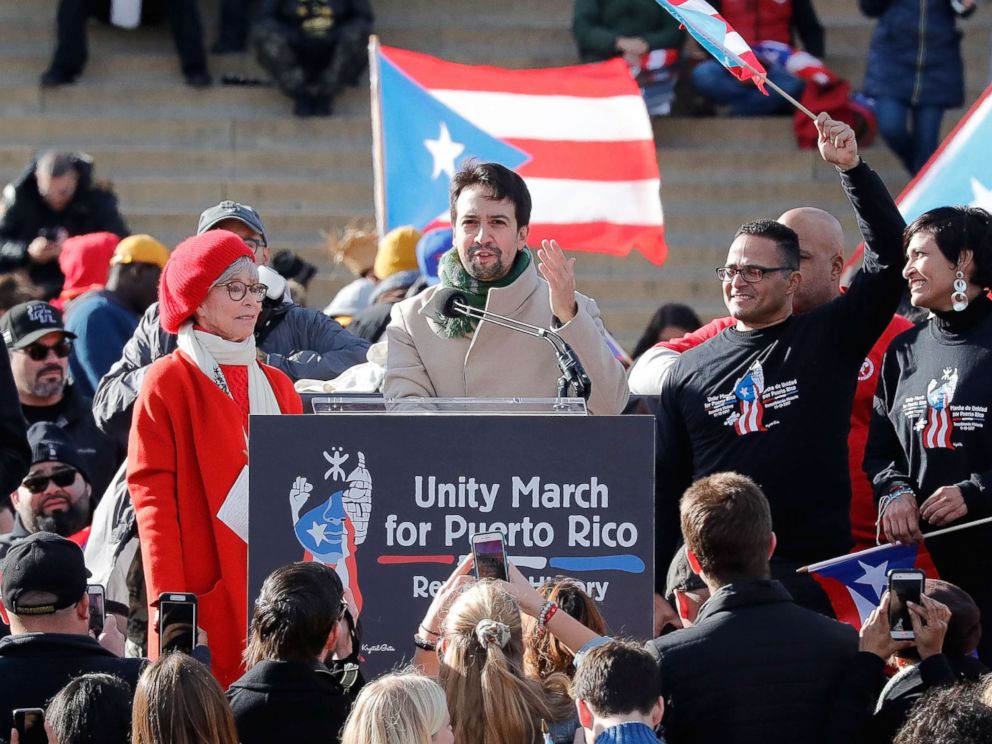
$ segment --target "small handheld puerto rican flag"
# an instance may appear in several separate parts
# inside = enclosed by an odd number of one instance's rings
[[[704,0],[656,0],[660,5],[678,20],[700,45],[719,61],[730,72],[741,81],[752,80],[761,92],[768,96],[764,86],[766,71],[748,44],[718,12]]]

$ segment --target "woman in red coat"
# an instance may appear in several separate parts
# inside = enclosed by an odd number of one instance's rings
[[[266,287],[260,283],[252,252],[237,235],[217,229],[186,240],[177,247],[162,272],[159,289],[161,327],[179,336],[178,351],[153,363],[144,378],[134,414],[128,447],[127,482],[136,511],[151,620],[155,617],[154,605],[162,592],[193,592],[199,597],[198,625],[208,633],[214,673],[224,687],[241,675],[247,624],[247,496],[246,485],[248,414],[301,413],[302,405],[288,377],[278,370],[258,362],[253,333]],[[149,656],[158,656],[158,636],[149,623]]]

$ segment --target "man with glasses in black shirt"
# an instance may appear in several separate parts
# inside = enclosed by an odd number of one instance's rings
[[[95,497],[99,499],[123,459],[123,448],[113,442],[95,426],[90,399],[77,392],[68,377],[68,361],[74,334],[65,330],[60,311],[46,302],[30,301],[15,306],[0,319],[0,331],[10,355],[11,368],[24,416],[29,425],[39,422],[50,422],[59,427],[69,436],[86,466]]]
[[[800,284],[798,238],[793,230],[771,219],[748,223],[738,230],[724,266],[716,269],[728,311],[737,324],[681,356],[662,387],[660,400],[656,506],[656,567],[667,567],[680,541],[678,507],[680,496],[691,483],[714,472],[735,471],[756,480],[769,500],[778,546],[772,560],[772,577],[783,581],[798,603],[830,615],[830,604],[811,578],[794,574],[800,565],[847,552],[852,545],[849,512],[851,491],[847,446],[851,410],[859,371],[869,350],[890,322],[903,291],[901,237],[905,223],[882,181],[860,158],[852,129],[823,115],[817,120],[822,158],[838,168],[843,186],[855,210],[866,245],[865,264],[846,294],[801,315],[793,315],[793,299]]]

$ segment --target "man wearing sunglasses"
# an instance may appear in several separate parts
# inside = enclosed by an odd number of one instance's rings
[[[28,473],[10,497],[16,513],[13,530],[0,538],[0,561],[11,547],[30,535],[39,532],[50,532],[66,537],[72,537],[89,525],[91,489],[85,465],[76,447],[65,433],[54,424],[40,421],[28,428],[28,439],[31,450],[31,465]]]
[[[902,217],[878,176],[860,158],[852,130],[822,114],[817,123],[822,158],[839,169],[843,186],[855,210],[870,256],[846,294],[797,315],[794,301],[805,277],[799,270],[802,251],[797,233],[772,219],[749,223],[738,229],[724,264],[715,270],[733,325],[680,356],[663,382],[659,402],[656,513],[656,566],[668,565],[680,540],[678,513],[679,497],[692,482],[717,471],[736,471],[759,482],[769,501],[779,545],[771,561],[772,577],[783,582],[798,604],[832,615],[828,599],[811,578],[794,572],[802,565],[848,552],[853,544],[849,514],[851,487],[847,442],[853,401],[865,358],[892,319],[902,294]]]
[[[226,199],[203,212],[199,218],[197,235],[217,228],[238,234],[252,250],[260,270],[260,281],[269,287],[255,331],[256,344],[260,351],[260,360],[282,371],[294,381],[301,379],[330,380],[355,365],[365,361],[369,343],[349,333],[336,322],[320,312],[294,303],[285,293],[286,282],[279,274],[265,266],[271,256],[266,229],[258,212],[250,206]],[[162,330],[159,320],[159,308],[156,302],[148,308],[119,360],[101,380],[94,396],[94,414],[100,428],[123,444],[127,442],[133,408],[146,370],[155,360],[177,349],[177,337]]]
[[[96,498],[100,497],[123,459],[123,447],[113,442],[95,426],[90,399],[80,394],[68,380],[69,355],[76,335],[65,330],[61,313],[47,302],[31,301],[15,306],[0,319],[0,331],[9,352],[12,372],[24,416],[29,425],[39,422],[51,422],[61,428],[72,440],[86,466]]]

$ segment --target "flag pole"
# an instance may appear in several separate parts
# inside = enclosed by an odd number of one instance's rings
[[[764,83],[776,91],[789,102],[800,111],[806,115],[815,122],[818,118],[815,114],[796,99],[780,87],[765,75],[761,75],[755,72],[752,67],[742,60],[741,61],[753,72],[763,79]]]
[[[385,158],[381,112],[381,82],[379,60],[379,53],[380,47],[378,35],[371,35],[368,43],[371,104],[371,119],[373,148],[374,204],[378,237],[381,241],[385,233],[386,207],[384,163]]]
[[[847,554],[823,561],[798,568],[795,573],[811,573],[832,566],[850,559],[870,554],[891,547],[892,544],[884,544],[853,553]],[[923,534],[924,539],[945,535],[957,531],[992,522],[992,516],[981,519],[949,527]]]

